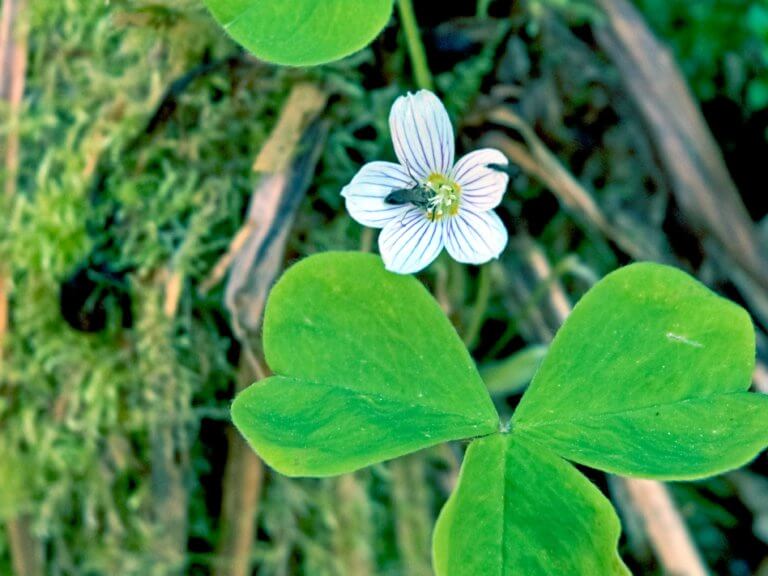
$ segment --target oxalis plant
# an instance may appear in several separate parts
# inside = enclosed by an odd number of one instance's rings
[[[674,268],[650,263],[633,264],[608,275],[583,297],[556,336],[549,351],[510,421],[501,421],[473,361],[448,319],[422,284],[413,277],[388,272],[377,255],[330,252],[309,257],[289,269],[273,289],[266,308],[263,342],[267,362],[276,375],[252,385],[237,397],[232,407],[233,421],[257,453],[272,467],[287,476],[335,476],[448,441],[469,440],[457,486],[438,518],[433,540],[434,570],[440,576],[599,574],[629,574],[617,553],[620,523],[609,501],[570,462],[625,476],[690,481],[744,465],[768,444],[768,398],[748,392],[754,363],[754,330],[745,311]]]
[[[469,441],[456,489],[441,512],[434,532],[433,561],[437,576],[536,575],[569,574],[602,575],[629,573],[616,551],[621,525],[610,503],[570,462],[625,476],[677,480],[698,479],[743,465],[768,444],[768,397],[747,392],[754,367],[755,335],[748,313],[676,269],[651,263],[633,264],[606,277],[584,296],[559,332],[511,420],[502,422],[472,359],[447,317],[421,283],[406,274],[426,267],[444,249],[459,262],[481,263],[497,257],[507,243],[507,231],[494,211],[507,187],[506,160],[497,150],[475,150],[454,163],[453,131],[445,109],[432,93],[424,91],[397,99],[389,119],[397,162],[367,163],[342,191],[350,215],[365,225],[383,228],[379,238],[380,256],[356,253],[328,253],[311,256],[290,269],[274,287],[265,311],[264,348],[266,359],[275,375],[251,386],[233,401],[233,423],[268,464],[286,476],[335,476],[448,441]]]
[[[507,159],[497,150],[481,149],[454,161],[453,131],[445,109],[432,93],[423,91],[397,99],[389,119],[397,162],[367,163],[342,191],[350,215],[363,225],[382,229],[379,240],[380,255],[334,252],[310,256],[289,269],[272,290],[265,312],[263,348],[273,374],[239,394],[232,405],[232,420],[258,454],[277,471],[289,476],[327,477],[342,474],[446,442],[463,441],[468,444],[457,485],[440,514],[433,535],[433,563],[437,576],[606,575],[630,573],[616,551],[621,525],[609,501],[573,464],[626,476],[667,480],[692,480],[727,471],[751,461],[768,443],[768,397],[748,392],[755,361],[755,334],[748,314],[678,269],[650,263],[633,264],[608,275],[583,297],[557,335],[511,420],[501,420],[467,349],[434,299],[419,281],[408,275],[427,267],[444,249],[458,262],[478,265],[499,256],[507,244],[507,231],[494,211],[508,184]],[[205,0],[213,14],[234,38],[262,59],[284,64],[307,65],[338,59],[366,45],[389,20],[392,0]],[[415,31],[409,0],[398,0],[407,35]]]

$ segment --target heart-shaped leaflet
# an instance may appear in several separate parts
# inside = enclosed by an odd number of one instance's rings
[[[451,324],[426,289],[414,278],[386,272],[379,257],[357,253],[326,253],[309,258],[292,267],[272,290],[265,314],[264,345],[267,362],[276,375],[253,385],[237,397],[232,408],[233,421],[259,455],[283,474],[297,476],[325,476],[343,473],[446,441],[490,434],[499,429],[499,418],[473,361]]]

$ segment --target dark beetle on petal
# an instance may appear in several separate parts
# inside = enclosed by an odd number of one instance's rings
[[[426,185],[421,184],[412,188],[406,189],[394,189],[384,199],[385,203],[393,205],[400,205],[411,204],[425,210],[429,209],[432,199],[435,195],[434,191]]]

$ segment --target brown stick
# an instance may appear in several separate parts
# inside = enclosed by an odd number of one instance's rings
[[[665,485],[659,482],[648,480],[617,478],[626,488],[635,509],[640,517],[652,547],[665,573],[674,576],[706,576],[708,572],[681,515]],[[543,253],[531,243],[528,253],[528,259],[539,281],[548,281],[549,303],[560,324],[564,322],[572,310],[569,300],[560,282],[553,278],[552,269]]]
[[[253,193],[246,222],[230,244],[230,253],[221,261],[211,281],[231,267],[225,293],[226,304],[230,312],[233,329],[242,346],[242,356],[236,390],[241,391],[256,379],[267,375],[250,344],[250,339],[259,330],[268,291],[283,267],[285,247],[293,219],[314,170],[324,138],[324,130],[313,123],[325,105],[328,96],[313,84],[298,84],[291,91],[277,124],[255,162],[255,168],[265,174]],[[264,475],[264,465],[235,429],[228,431],[229,447],[224,480],[221,522],[222,536],[218,547],[215,571],[216,576],[247,576],[251,571],[251,549],[255,535],[255,523]],[[298,150],[299,143],[315,126],[314,139],[306,150]]]
[[[250,221],[246,221],[230,242],[227,252],[219,259],[209,275],[199,286],[199,291],[203,294],[205,294],[218,284],[225,277],[237,255],[254,232],[255,225]]]
[[[254,541],[255,531],[254,523],[257,515],[264,477],[264,465],[260,459],[247,444],[236,429],[230,427],[227,432],[229,450],[223,479],[221,523],[222,536],[218,547],[214,573],[218,576],[246,576],[251,573],[251,549]],[[243,357],[238,370],[236,387],[239,392],[252,383],[258,377],[251,363]]]
[[[760,250],[754,226],[730,176],[714,139],[669,50],[657,40],[637,10],[626,0],[598,0],[607,18],[594,28],[597,39],[618,70],[628,93],[641,114],[657,148],[659,160],[670,180],[675,197],[694,231],[714,239],[721,245],[725,254],[743,270],[749,282],[741,278],[732,278],[747,299],[759,299],[764,310],[768,285],[768,255]]]
[[[279,119],[268,140],[256,159],[254,169],[264,174],[251,199],[247,222],[243,225],[251,231],[232,261],[230,276],[226,285],[225,302],[231,314],[235,332],[241,340],[258,331],[267,294],[283,264],[284,251],[294,215],[307,187],[319,153],[318,140],[322,140],[322,129],[315,125],[314,142],[307,137],[310,154],[304,153],[294,162],[302,136],[306,134],[314,120],[325,106],[327,95],[313,84],[298,84],[292,90]],[[299,161],[306,165],[298,166]]]

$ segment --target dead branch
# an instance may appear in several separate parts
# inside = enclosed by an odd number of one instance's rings
[[[721,246],[725,255],[742,269],[745,277],[732,278],[747,299],[759,304],[756,308],[763,310],[768,306],[768,255],[760,250],[754,226],[732,180],[714,139],[670,51],[656,39],[638,11],[626,0],[598,0],[607,18],[595,25],[596,36],[601,46],[618,70],[629,95],[642,116],[656,146],[659,160],[672,185],[672,191],[693,230],[701,236],[713,238]]]

